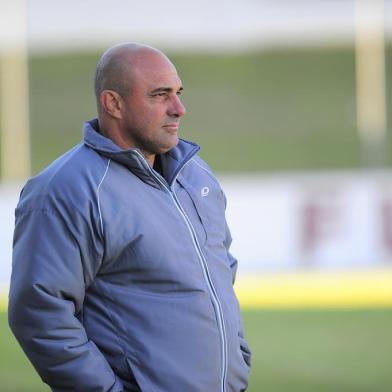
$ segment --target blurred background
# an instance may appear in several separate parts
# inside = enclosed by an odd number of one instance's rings
[[[240,265],[235,287],[242,306],[246,335],[254,352],[249,392],[314,391],[392,391],[392,147],[391,134],[392,112],[390,101],[392,90],[392,0],[202,0],[192,3],[177,0],[136,2],[92,0],[59,2],[47,0],[0,0],[0,371],[1,391],[47,391],[9,332],[6,320],[6,306],[11,264],[13,214],[21,188],[28,177],[36,174],[62,153],[82,139],[82,122],[96,116],[92,82],[95,65],[102,52],[114,43],[138,41],[163,49],[175,63],[184,85],[183,100],[188,112],[182,123],[181,136],[201,144],[201,156],[207,160],[221,181],[228,198],[227,216],[233,235],[232,253],[239,259]]]

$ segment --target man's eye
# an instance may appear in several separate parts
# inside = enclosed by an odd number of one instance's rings
[[[178,96],[182,95],[182,91],[178,91],[177,93],[177,97]]]

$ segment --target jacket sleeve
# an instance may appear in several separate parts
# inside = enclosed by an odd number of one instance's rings
[[[56,211],[46,209],[21,211],[17,209],[14,238],[13,262],[9,301],[9,325],[25,353],[43,380],[55,391],[81,391],[118,392],[123,390],[122,383],[116,376],[103,355],[94,343],[89,339],[80,320],[86,287],[96,274],[102,259],[102,245],[100,240],[93,236],[91,222],[74,212],[70,221]]]
[[[231,253],[229,249],[231,245],[232,239],[230,231],[226,221],[225,223],[226,229],[225,245],[232,273],[232,282],[234,286],[236,277],[238,265],[238,261]],[[251,365],[251,358],[252,354],[248,344],[244,337],[243,326],[242,318],[239,309],[239,328],[238,335],[240,342],[240,346],[242,354],[246,363],[250,367]],[[225,204],[226,202],[226,196],[225,198]]]

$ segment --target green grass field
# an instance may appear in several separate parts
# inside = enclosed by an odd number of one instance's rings
[[[188,111],[181,129],[181,136],[198,142],[202,147],[202,154],[216,171],[249,171],[352,168],[361,166],[360,145],[356,127],[355,84],[355,68],[353,48],[336,48],[324,49],[310,48],[306,49],[276,50],[238,55],[176,54],[172,56],[181,76],[185,88],[183,98]],[[61,153],[80,141],[82,122],[95,116],[95,103],[92,86],[93,72],[100,53],[71,53],[65,54],[35,56],[30,59],[30,96],[32,139],[32,161],[34,174],[40,170]],[[392,91],[392,45],[386,51],[387,84],[388,98]],[[392,105],[387,105],[390,121],[392,118]],[[390,143],[387,149],[392,163],[392,149]]]
[[[387,310],[341,310],[337,311],[301,310],[250,310],[244,311],[246,334],[254,353],[249,392],[385,392],[392,391],[392,309]],[[49,390],[39,380],[9,331],[6,320],[6,314],[2,313],[0,317],[0,390],[4,392],[41,392]]]

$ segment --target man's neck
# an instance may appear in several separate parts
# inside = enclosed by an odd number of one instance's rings
[[[155,162],[154,160],[153,166],[154,170],[158,172],[158,173],[162,175],[162,168],[161,159],[160,155],[156,155],[155,158]]]
[[[118,146],[123,149],[128,150],[136,147],[130,144],[116,132],[107,132],[101,124],[99,120],[98,122],[98,128],[99,126],[98,132],[100,133],[105,137],[111,140]],[[146,160],[152,168],[153,166],[154,168],[155,159],[156,155],[154,154],[147,153],[146,151],[141,150],[142,153]]]

